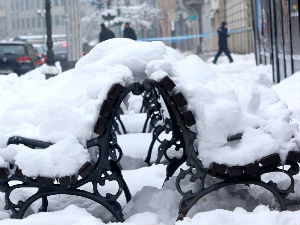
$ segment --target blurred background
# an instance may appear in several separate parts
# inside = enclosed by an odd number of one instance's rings
[[[170,46],[184,52],[197,54],[206,59],[214,55],[218,49],[218,37],[216,32],[222,21],[226,21],[229,28],[230,37],[227,42],[231,52],[241,54],[256,52],[256,63],[272,64],[275,69],[274,74],[274,80],[283,78],[298,70],[297,63],[300,65],[299,28],[299,0],[178,0],[51,0],[52,34],[54,52],[56,61],[60,61],[65,70],[68,66],[68,62],[76,62],[79,58],[88,53],[91,48],[97,44],[100,30],[100,24],[104,23],[118,38],[123,36],[123,24],[128,21],[137,34],[138,40],[143,41],[161,40]],[[22,40],[30,42],[40,49],[40,54],[45,54],[46,33],[45,10],[45,0],[0,0],[0,40]],[[284,65],[284,71],[280,67],[280,63]]]

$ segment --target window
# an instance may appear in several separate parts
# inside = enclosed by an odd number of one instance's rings
[[[59,26],[60,25],[59,22],[59,16],[57,14],[55,17],[55,26]]]
[[[30,7],[31,9],[35,9],[35,7],[34,0],[31,0],[31,4]]]
[[[61,0],[60,3],[61,1],[61,6],[65,6],[65,0]]]
[[[21,10],[24,10],[24,0],[20,0],[20,4]]]
[[[12,29],[15,29],[16,28],[15,24],[15,20],[13,18],[12,23]]]
[[[25,0],[25,6],[26,10],[29,10],[29,0]]]
[[[15,5],[16,10],[18,11],[19,9],[19,0],[16,0]]]
[[[42,0],[36,0],[36,5],[39,10],[41,7],[41,3],[40,5],[41,1]]]
[[[11,1],[11,11],[14,11],[15,9],[14,5],[14,1]]]
[[[61,25],[65,25],[65,15],[62,15],[61,18]]]
[[[35,21],[36,23],[35,18],[32,18],[31,20],[32,24],[32,28],[35,28],[36,24]]]
[[[25,53],[25,49],[23,45],[15,45],[11,44],[9,45],[1,45],[0,48],[0,55],[10,54],[11,56],[11,54],[16,55],[24,55]]]
[[[53,6],[57,6],[55,7],[59,6],[59,4],[58,0],[53,0]]]
[[[5,18],[0,18],[0,31],[5,31],[6,29],[6,22]]]
[[[16,19],[16,28],[19,29],[20,29],[20,23],[19,19]]]
[[[21,22],[21,28],[24,29],[25,27],[25,19],[22,19]]]
[[[37,27],[40,28],[41,26],[41,17],[38,17],[37,20]]]
[[[26,21],[27,23],[27,28],[30,28],[30,19],[28,17]]]

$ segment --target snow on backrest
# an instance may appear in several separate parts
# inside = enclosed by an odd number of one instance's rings
[[[152,79],[159,81],[168,74],[176,84],[175,93],[182,92],[188,102],[188,109],[192,111],[196,120],[196,127],[192,127],[197,133],[197,146],[199,153],[199,158],[202,159],[204,166],[208,167],[212,162],[223,163],[229,165],[246,165],[273,153],[279,153],[283,162],[289,151],[296,150],[299,143],[298,129],[291,121],[291,115],[290,111],[286,106],[270,88],[265,82],[254,81],[252,82],[246,82],[242,79],[233,79],[229,74],[218,74],[212,67],[205,63],[198,56],[189,56],[184,59],[178,61],[171,66],[168,62],[160,61],[153,61],[148,63],[146,71],[148,76]],[[243,133],[241,140],[235,141],[227,141],[231,136]]]
[[[85,148],[85,144],[88,139],[91,139],[94,132],[94,128],[102,103],[107,97],[108,92],[113,85],[117,83],[125,86],[133,81],[132,74],[127,67],[120,65],[108,67],[100,67],[93,73],[86,73],[73,70],[68,71],[48,80],[34,78],[9,76],[0,79],[0,86],[7,91],[0,96],[0,100],[3,104],[0,115],[1,142],[0,157],[0,167],[7,167],[7,162],[14,162],[21,169],[23,174],[29,176],[61,177],[69,175],[75,174],[85,162],[89,161],[89,156],[88,152]],[[36,150],[30,149],[22,145],[17,146],[13,145],[5,146],[8,137],[16,135],[56,143],[45,150]]]
[[[115,39],[110,39],[99,44],[92,49],[89,54],[79,60],[76,65],[76,70],[81,71],[89,71],[93,72],[93,68],[89,65],[96,64],[99,66],[104,66],[123,65],[129,68],[132,72],[135,80],[142,81],[146,76],[145,72],[147,63],[153,60],[160,60],[164,59],[170,62],[174,62],[182,58],[183,56],[172,49],[166,46],[161,42],[140,42],[129,39],[121,38],[113,38]]]
[[[171,62],[180,59],[181,55],[160,42],[138,42],[127,39],[111,39],[98,45],[88,54],[79,60],[74,69],[63,73],[46,81],[38,69],[20,77],[12,74],[4,77],[0,77],[0,100],[1,104],[0,113],[0,157],[0,167],[8,167],[7,162],[15,162],[24,175],[31,176],[61,177],[77,173],[83,164],[89,160],[89,155],[84,145],[94,134],[94,129],[99,128],[95,122],[102,123],[98,118],[100,109],[104,101],[109,98],[108,93],[113,84],[120,84],[124,87],[135,80],[144,79],[146,66],[149,61],[163,59]],[[8,137],[15,135],[56,143],[45,150],[33,150],[21,145],[10,145],[6,147]],[[105,126],[99,126],[102,130]]]

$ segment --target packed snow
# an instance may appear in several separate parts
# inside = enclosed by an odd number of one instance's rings
[[[293,118],[299,125],[300,121],[300,106],[299,102],[300,96],[299,86],[300,82],[300,72],[297,72],[292,76],[282,81],[278,84],[273,86],[273,90],[278,94],[280,99],[287,104],[288,108],[293,111]]]
[[[3,105],[0,109],[0,167],[6,167],[8,162],[13,162],[19,166],[24,174],[31,176],[62,176],[75,173],[85,161],[90,160],[84,142],[95,135],[92,132],[98,111],[111,84],[118,82],[126,85],[136,80],[141,81],[147,76],[158,80],[168,73],[177,85],[177,90],[183,92],[197,120],[197,126],[190,129],[198,129],[198,144],[203,162],[208,166],[212,160],[236,165],[246,163],[270,153],[279,152],[283,158],[286,152],[295,148],[299,140],[297,128],[299,119],[299,73],[274,87],[272,92],[271,70],[270,66],[255,66],[253,55],[233,55],[235,62],[230,65],[223,56],[217,65],[205,62],[196,56],[184,56],[160,42],[143,43],[125,39],[114,39],[99,44],[87,55],[80,60],[74,69],[47,80],[39,68],[20,77],[15,74],[0,77],[0,101]],[[121,162],[125,179],[133,196],[132,201],[127,204],[123,195],[121,199],[125,220],[124,224],[142,225],[150,224],[175,225],[212,224],[259,224],[290,225],[299,223],[299,207],[294,211],[277,212],[261,204],[272,204],[270,194],[262,189],[243,186],[218,190],[199,200],[183,221],[176,222],[179,202],[181,198],[175,187],[175,176],[162,186],[165,178],[165,165],[146,166],[143,160],[146,155],[151,139],[151,134],[140,134],[146,114],[139,113],[142,100],[139,96],[130,96],[122,118],[129,134],[118,136],[118,140],[124,152],[124,156]],[[49,198],[49,212],[33,214],[39,210],[40,202],[34,204],[28,212],[29,216],[22,220],[8,219],[9,215],[4,208],[4,195],[0,194],[0,225],[49,224],[67,225],[78,224],[100,224],[111,219],[111,215],[97,205],[85,199],[62,195]],[[53,142],[53,146],[43,150],[30,150],[24,146],[6,145],[7,138],[13,135],[18,135]],[[244,132],[242,143],[227,144],[227,137],[238,132]],[[36,190],[24,189],[15,194],[18,198],[25,199]],[[291,197],[300,199],[299,174],[296,179],[296,193]],[[113,184],[104,187],[106,192],[114,188]],[[286,177],[279,177],[279,182],[286,183]],[[86,185],[82,189],[91,190],[92,186]],[[154,148],[154,159],[157,148],[157,143]],[[292,115],[294,122],[289,122]]]
[[[273,153],[279,153],[283,162],[284,162],[288,152],[299,149],[299,135],[296,123],[291,123],[291,112],[286,106],[270,88],[271,84],[266,74],[258,68],[253,68],[253,62],[245,61],[237,61],[233,70],[227,65],[217,66],[211,65],[210,67],[197,56],[191,55],[179,60],[172,66],[167,66],[168,62],[159,61],[160,66],[156,63],[150,62],[147,66],[147,73],[152,79],[159,80],[169,74],[175,82],[177,87],[176,91],[183,93],[188,100],[188,107],[193,112],[197,122],[197,146],[199,153],[199,158],[202,159],[204,166],[209,167],[212,162],[230,165],[245,165],[253,162]],[[244,133],[240,141],[228,142],[228,137],[239,133]],[[243,78],[238,79],[235,70],[248,67],[252,69],[240,71],[237,75]],[[258,75],[254,78],[252,73],[256,71]],[[221,69],[224,74],[217,72]],[[244,79],[248,77],[253,77],[250,79]]]

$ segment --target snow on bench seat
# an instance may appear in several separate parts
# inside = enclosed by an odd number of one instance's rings
[[[132,73],[127,67],[121,66],[114,66],[105,68],[98,67],[99,72],[91,73],[80,73],[75,70],[71,70],[49,80],[26,80],[26,78],[10,77],[6,79],[1,79],[1,85],[11,89],[10,94],[14,101],[7,107],[1,110],[0,120],[1,140],[2,140],[0,152],[0,167],[8,167],[8,163],[14,163],[21,170],[24,175],[32,177],[42,176],[47,177],[62,177],[76,174],[83,165],[90,160],[89,154],[85,146],[87,140],[91,139],[94,135],[93,129],[97,120],[98,115],[100,108],[106,117],[108,112],[101,106],[103,102],[106,102],[107,94],[112,98],[115,93],[109,92],[114,85],[126,85],[132,82]],[[20,136],[50,142],[54,144],[45,149],[32,149],[23,145],[10,145],[6,146],[7,139],[12,136]],[[5,101],[2,97],[0,101]]]
[[[77,62],[75,69],[68,71],[48,80],[37,70],[21,77],[14,75],[0,77],[0,101],[1,105],[0,112],[0,168],[9,168],[9,163],[13,163],[20,169],[24,175],[32,177],[62,177],[76,174],[80,168],[84,168],[90,157],[85,145],[87,140],[93,138],[96,134],[100,135],[104,133],[112,105],[112,101],[119,95],[121,89],[135,80],[141,80],[146,77],[145,72],[147,63],[153,60],[169,59],[175,61],[183,57],[180,54],[160,42],[149,43],[117,38],[99,44],[88,54]],[[43,149],[32,149],[22,145],[6,145],[8,138],[14,136],[19,136],[54,143],[50,147]],[[115,88],[110,89],[113,85]]]
[[[225,165],[234,166],[242,166],[257,162],[268,164],[271,161],[276,164],[279,157],[279,162],[285,164],[287,155],[290,154],[287,160],[292,159],[291,154],[295,154],[299,158],[299,132],[296,125],[291,122],[291,112],[287,107],[270,88],[263,79],[254,81],[251,83],[246,83],[242,80],[234,80],[224,75],[217,75],[210,66],[206,64],[197,56],[189,56],[184,59],[180,60],[173,64],[171,64],[163,60],[153,61],[148,64],[146,69],[148,77],[157,81],[177,99],[177,103],[174,101],[179,108],[185,105],[184,97],[188,103],[187,109],[184,113],[183,118],[187,126],[197,133],[197,139],[195,145],[199,153],[199,157],[206,168],[213,166],[225,167],[218,170],[226,169]],[[164,79],[168,75],[174,83]]]

